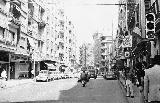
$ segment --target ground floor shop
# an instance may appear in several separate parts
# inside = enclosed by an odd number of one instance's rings
[[[7,74],[7,79],[18,79],[23,78],[27,78],[31,77],[28,75],[30,75],[31,67],[32,63],[30,61],[30,57],[28,56],[16,54],[13,53],[15,52],[4,51],[0,51],[0,73],[4,70],[2,69],[6,70]]]

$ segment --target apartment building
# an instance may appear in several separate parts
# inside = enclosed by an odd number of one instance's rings
[[[4,0],[1,0],[0,5],[1,10],[0,11],[0,15],[1,21],[0,25],[1,31],[0,36],[1,34],[1,44],[0,42],[1,48],[1,60],[0,58],[1,64],[1,72],[4,68],[7,72],[8,79],[12,79],[19,78],[23,73],[23,76],[28,76],[29,69],[28,71],[28,69],[30,65],[30,63],[29,61],[31,57],[30,54],[30,49],[28,43],[27,45],[28,38],[27,40],[28,35],[27,31],[28,15],[28,3],[24,0],[19,1],[19,0],[16,1],[12,0],[8,1]]]
[[[90,43],[86,43],[82,44],[79,48],[80,52],[79,62],[82,67],[85,67],[94,66],[94,60],[93,49],[93,45]]]
[[[50,27],[51,31],[50,34],[54,34],[53,33],[55,34],[51,37],[55,39],[52,39],[53,45],[54,48],[52,53],[54,58],[53,60],[55,60],[59,66],[65,69],[66,69],[66,71],[74,67],[76,58],[75,59],[76,51],[75,53],[76,45],[76,35],[74,29],[74,25],[72,23],[65,14],[64,11],[63,7],[63,3],[57,2],[56,4],[54,1],[55,5],[50,7],[50,23],[51,23]]]
[[[100,33],[96,32],[98,33],[94,33],[93,36],[93,41],[94,41],[93,45],[93,49],[94,61],[94,66],[98,67],[99,65],[100,67],[101,55],[101,44]]]
[[[40,62],[46,60],[53,61],[64,64],[68,60],[69,62],[69,54],[67,60],[64,59],[65,52],[64,48],[66,48],[65,45],[65,41],[64,37],[68,38],[67,39],[66,42],[73,41],[69,44],[71,45],[66,45],[68,50],[69,46],[70,46],[72,50],[71,54],[73,58],[70,58],[70,63],[74,64],[72,60],[75,60],[75,58],[73,59],[75,52],[76,45],[75,40],[75,34],[73,31],[74,26],[73,25],[68,29],[66,30],[70,30],[74,33],[67,33],[70,35],[65,35],[65,18],[64,14],[63,7],[59,2],[43,0],[11,0],[7,1],[5,0],[1,0],[0,5],[0,19],[5,22],[0,22],[0,58],[0,68],[1,66],[0,72],[4,69],[6,70],[8,75],[8,79],[12,79],[25,78],[31,77],[31,71],[34,70],[35,77],[37,75],[39,70],[40,70]],[[68,23],[67,21],[66,24]]]
[[[101,37],[101,67],[106,67],[110,68],[110,66],[111,56],[110,56],[112,49],[112,36],[109,36],[101,35],[100,39]]]
[[[93,51],[94,55],[94,62],[95,66],[99,66],[100,68],[109,67],[110,59],[111,59],[110,55],[112,47],[111,45],[112,43],[112,36],[107,36],[103,34],[105,33],[96,33],[93,35],[94,43]]]

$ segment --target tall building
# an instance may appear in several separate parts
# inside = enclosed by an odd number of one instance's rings
[[[94,42],[93,47],[94,61],[94,66],[100,66],[101,56],[101,44],[100,33],[95,33],[94,35],[93,33],[93,38]]]
[[[99,67],[106,67],[110,69],[110,63],[111,59],[110,55],[112,50],[112,36],[109,36],[101,35],[100,40],[101,38],[101,66]]]
[[[112,36],[107,36],[102,33],[96,33],[93,35],[94,43],[93,51],[94,55],[94,64],[95,66],[99,66],[101,68],[108,67],[109,69],[110,58],[111,48],[112,40]]]
[[[50,0],[11,0],[5,1],[7,0],[1,0],[0,5],[0,19],[5,22],[0,22],[0,67],[5,69],[7,72],[8,79],[17,79],[21,77],[31,77],[31,71],[34,70],[35,77],[38,73],[40,69],[40,63],[45,60],[54,61],[58,63],[65,63],[64,56],[65,55],[66,55],[64,51],[65,41],[64,39],[65,35],[65,18],[63,9],[63,5],[57,0],[54,1]],[[75,64],[72,62],[76,59],[74,58],[73,58],[75,54],[76,43],[75,38],[76,34],[74,32],[66,36],[68,42],[69,38],[73,41],[70,45],[71,49],[72,49],[72,60],[70,60],[71,64]],[[74,26],[72,26],[70,30],[74,31]],[[65,45],[69,48],[69,45]],[[1,73],[2,69],[0,69]],[[66,24],[68,23],[67,21]],[[69,60],[69,55],[68,58]]]
[[[93,45],[90,43],[85,43],[81,45],[79,49],[80,51],[80,53],[79,62],[82,67],[94,66],[94,60],[93,49]]]
[[[31,57],[30,54],[31,53],[29,45],[27,44],[28,40],[28,34],[27,30],[28,24],[28,3],[24,0],[18,1],[20,0],[14,1],[7,1],[3,0],[0,2],[0,6],[1,10],[0,13],[0,17],[3,22],[0,23],[0,37],[1,41],[0,45],[1,51],[0,49],[1,54],[0,58],[1,64],[0,64],[2,69],[3,67],[7,72],[8,79],[13,79],[17,78],[23,74],[25,76],[27,76],[29,71],[30,61],[29,61]],[[0,69],[1,72],[3,70],[1,69]]]

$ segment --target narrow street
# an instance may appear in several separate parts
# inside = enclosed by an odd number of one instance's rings
[[[11,88],[5,89],[0,91],[0,102],[11,102],[38,103],[127,103],[126,100],[126,99],[122,92],[117,80],[103,80],[105,79],[98,77],[100,78],[95,79],[91,79],[89,83],[88,83],[86,87],[81,87],[81,83],[77,83],[77,79],[69,79],[57,80],[50,82],[35,82],[22,85]]]

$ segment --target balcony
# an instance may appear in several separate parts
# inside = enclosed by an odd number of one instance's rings
[[[18,19],[12,16],[11,16],[8,21],[11,22],[7,25],[12,25],[12,23],[18,26],[22,25],[21,24],[21,21]]]
[[[40,20],[38,23],[38,27],[41,29],[45,27],[46,25],[45,21],[44,20]]]
[[[56,40],[56,44],[63,43],[64,43],[64,38],[57,38]]]
[[[1,13],[5,15],[9,14],[4,10],[4,9],[0,7],[0,13]]]
[[[26,32],[30,35],[32,35],[33,31],[31,26],[28,26],[28,31]]]

